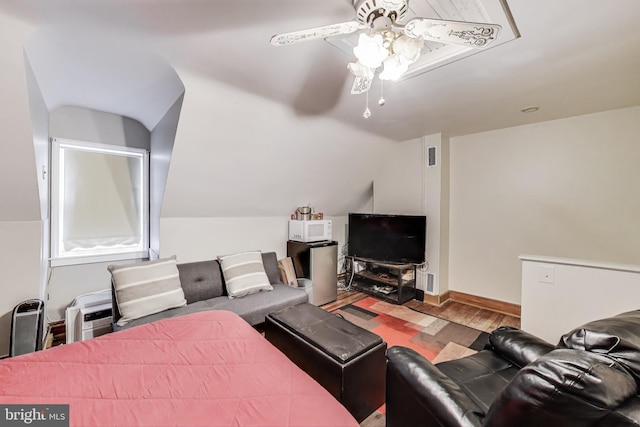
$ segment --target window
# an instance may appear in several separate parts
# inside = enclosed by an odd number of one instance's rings
[[[149,240],[148,154],[145,150],[68,140],[54,139],[52,145],[51,237],[51,266],[65,265],[148,257]]]

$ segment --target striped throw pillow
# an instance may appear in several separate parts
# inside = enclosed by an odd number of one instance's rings
[[[245,252],[236,254],[217,257],[221,266],[227,290],[228,297],[231,299],[262,291],[269,291],[273,289],[266,274],[260,252]]]
[[[184,306],[186,301],[181,285],[175,256],[167,258],[130,265],[110,265],[106,268],[111,272],[119,311],[122,316],[116,323],[121,326],[132,320],[173,308]]]

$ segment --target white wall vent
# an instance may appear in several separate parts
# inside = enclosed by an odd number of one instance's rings
[[[424,290],[425,294],[433,295],[435,296],[439,295],[439,288],[438,284],[436,280],[436,275],[427,271],[417,268],[417,288]]]
[[[439,294],[439,287],[437,281],[436,283],[436,278],[435,274],[427,272],[425,272],[425,283],[424,290],[425,294],[431,295],[434,296],[438,296]]]

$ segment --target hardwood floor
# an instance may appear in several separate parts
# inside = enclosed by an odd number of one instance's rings
[[[500,326],[507,326],[520,327],[520,319],[517,317],[474,306],[453,301],[447,301],[440,306],[436,306],[415,300],[411,300],[402,305],[423,313],[431,315],[487,332],[490,332]],[[339,290],[337,300],[331,303],[322,306],[323,309],[330,311],[352,303],[364,298],[368,297],[368,295],[357,291],[351,291]]]
[[[444,303],[440,306],[435,306],[414,300],[403,304],[418,311],[487,332],[491,332],[500,326],[507,326],[520,327],[520,318],[486,309],[449,300]]]
[[[328,311],[332,311],[355,302],[365,298],[369,295],[360,292],[354,291],[347,291],[339,289],[338,292],[337,300],[327,304],[320,306],[324,309]]]

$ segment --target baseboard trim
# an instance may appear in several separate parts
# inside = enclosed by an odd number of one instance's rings
[[[425,293],[424,296],[423,300],[424,302],[432,305],[439,306],[445,302],[450,299],[450,295],[449,291],[446,292],[440,295],[430,295]]]
[[[484,308],[501,313],[517,317],[521,317],[521,306],[516,304],[506,302],[488,298],[472,295],[454,291],[450,291],[450,300],[477,307]]]

